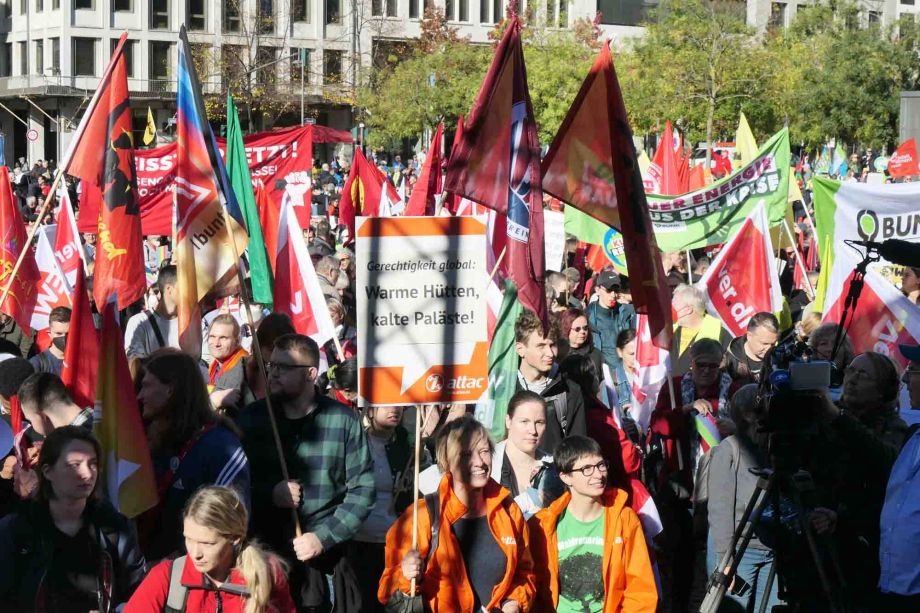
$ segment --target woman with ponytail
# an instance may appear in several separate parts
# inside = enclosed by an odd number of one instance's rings
[[[295,608],[285,576],[285,568],[280,559],[246,539],[249,518],[246,508],[234,490],[226,487],[209,486],[199,489],[189,500],[184,511],[184,532],[187,554],[172,561],[167,560],[154,567],[138,588],[126,606],[125,613],[174,612],[203,613],[208,612],[241,613],[294,612]]]

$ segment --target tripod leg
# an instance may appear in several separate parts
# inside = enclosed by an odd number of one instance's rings
[[[770,569],[764,589],[759,609],[759,613],[766,613],[767,606],[770,600],[770,596],[776,575],[776,560],[774,559],[770,566]]]

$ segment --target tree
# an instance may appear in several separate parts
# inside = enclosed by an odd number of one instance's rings
[[[745,22],[743,3],[702,0],[672,0],[656,9],[647,25],[646,35],[618,58],[617,65],[634,133],[657,131],[663,119],[672,119],[691,137],[711,142],[717,133],[728,134],[734,131],[741,102],[759,95],[765,84],[766,59],[752,29]]]

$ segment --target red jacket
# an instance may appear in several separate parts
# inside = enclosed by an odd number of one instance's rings
[[[428,611],[435,613],[473,613],[474,593],[468,578],[459,544],[451,529],[452,525],[466,513],[467,509],[453,492],[451,477],[449,473],[442,478],[439,488],[441,522],[437,548],[430,560],[418,588],[425,601]],[[499,609],[503,600],[516,600],[523,611],[529,611],[535,590],[533,568],[529,544],[528,527],[518,506],[512,501],[510,492],[491,479],[483,490],[489,527],[505,554],[507,562],[505,575],[493,591],[491,602],[483,604],[487,610]],[[401,572],[401,560],[411,548],[413,507],[409,506],[389,530],[386,541],[385,568],[378,590],[378,599],[385,604],[396,590],[410,593],[410,583]],[[430,545],[431,523],[425,500],[421,499],[416,504],[418,511],[418,548],[424,559]]]
[[[626,506],[627,493],[612,487],[603,494],[603,503],[605,508],[604,531],[604,546],[602,568],[605,595],[603,613],[654,613],[658,602],[657,589],[645,539],[637,514]],[[566,493],[529,520],[537,588],[537,595],[530,612],[535,613],[553,613],[559,602],[559,571],[557,529],[559,518],[571,500],[571,493]]]
[[[161,613],[166,605],[172,561],[165,560],[154,567],[140,585],[126,605],[123,613]],[[212,613],[217,610],[217,596],[214,590],[205,587],[202,573],[196,570],[190,558],[186,558],[182,576],[182,584],[188,588],[185,612],[190,613]],[[280,566],[276,566],[274,570],[275,580],[267,612],[280,613],[295,613],[296,609],[290,594],[287,582]],[[246,601],[243,597],[226,592],[221,592],[222,610],[226,613],[244,613]],[[236,585],[246,585],[245,580],[235,567],[231,572],[229,583]]]

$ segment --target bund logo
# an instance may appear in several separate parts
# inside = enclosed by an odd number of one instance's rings
[[[867,241],[874,241],[879,231],[879,224],[877,215],[873,210],[863,209],[858,212],[856,217],[857,223],[857,230],[862,240]]]
[[[435,373],[428,376],[425,382],[425,386],[427,391],[433,393],[440,392],[444,386],[444,382],[443,375]]]

